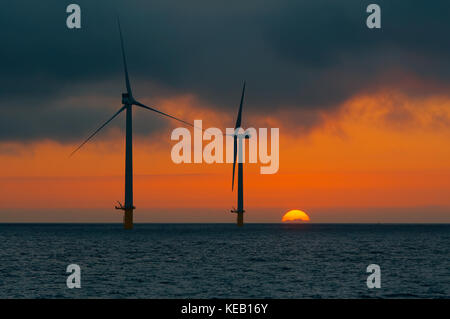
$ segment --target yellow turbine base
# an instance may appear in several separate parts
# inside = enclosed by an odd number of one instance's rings
[[[237,226],[242,227],[244,224],[243,212],[238,212],[237,215]]]
[[[133,229],[133,209],[125,209],[124,214],[124,229],[129,230]]]

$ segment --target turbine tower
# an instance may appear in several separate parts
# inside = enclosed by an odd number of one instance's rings
[[[242,115],[242,109],[245,91],[246,82],[244,81],[240,103],[238,114],[235,126],[234,137],[234,158],[233,162],[232,185],[232,192],[234,189],[234,185],[235,169],[237,154],[239,154],[238,167],[238,185],[237,208],[230,211],[237,214],[237,226],[243,226],[244,221],[243,214],[245,211],[243,207],[243,161],[244,163],[243,154],[243,143],[242,139],[247,139],[251,137],[245,132],[240,134],[238,131],[241,127]],[[239,145],[239,152],[238,149],[238,143]]]
[[[119,206],[114,207],[124,211],[124,218],[123,220],[125,229],[133,229],[133,210],[136,208],[133,204],[133,182],[132,137],[132,107],[137,106],[155,112],[193,127],[193,125],[185,121],[143,104],[134,99],[131,88],[126,60],[124,44],[121,28],[120,21],[118,18],[118,24],[121,46],[124,69],[126,89],[126,93],[122,93],[122,102],[123,106],[108,120],[95,131],[77,148],[71,153],[71,156],[82,147],[103,128],[124,110],[126,111],[126,130],[125,165],[125,200],[123,206],[119,201]]]

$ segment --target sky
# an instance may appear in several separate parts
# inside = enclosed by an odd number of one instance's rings
[[[81,8],[81,29],[68,29],[66,7],[70,2],[46,0],[38,2],[17,0],[0,10],[0,34],[3,41],[0,57],[0,222],[121,222],[123,216],[114,209],[117,200],[123,202],[124,180],[124,113],[73,156],[68,156],[84,139],[121,107],[121,94],[125,89],[116,14],[121,18],[133,93],[141,102],[191,122],[201,118],[204,127],[234,127],[243,81],[247,83],[243,114],[243,127],[275,127],[280,129],[280,169],[275,175],[259,174],[260,163],[244,165],[245,219],[249,222],[278,222],[289,209],[301,209],[309,214],[312,222],[404,222],[450,222],[450,51],[448,14],[450,3],[443,1],[342,1],[326,0],[304,1],[172,1],[77,1]],[[236,203],[236,193],[231,191],[232,164],[174,164],[171,159],[171,131],[180,124],[145,110],[137,109],[133,112],[134,138],[134,194],[136,222],[234,222],[235,216],[228,212]],[[366,7],[374,2],[381,6],[381,29],[368,29]]]

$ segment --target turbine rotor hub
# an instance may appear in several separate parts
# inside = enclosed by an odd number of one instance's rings
[[[122,103],[125,105],[132,105],[134,100],[128,93],[122,93]]]

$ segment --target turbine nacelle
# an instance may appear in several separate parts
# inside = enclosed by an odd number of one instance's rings
[[[240,138],[247,139],[251,138],[251,135],[246,131],[245,131],[242,133],[237,133],[237,129],[236,128],[235,133],[229,134],[225,134],[225,136],[228,136]]]
[[[122,104],[125,105],[131,105],[135,104],[134,98],[127,93],[122,93]]]
[[[234,136],[240,139],[247,139],[251,138],[251,135],[245,132],[240,134],[239,133],[235,134],[232,134],[232,136]]]

